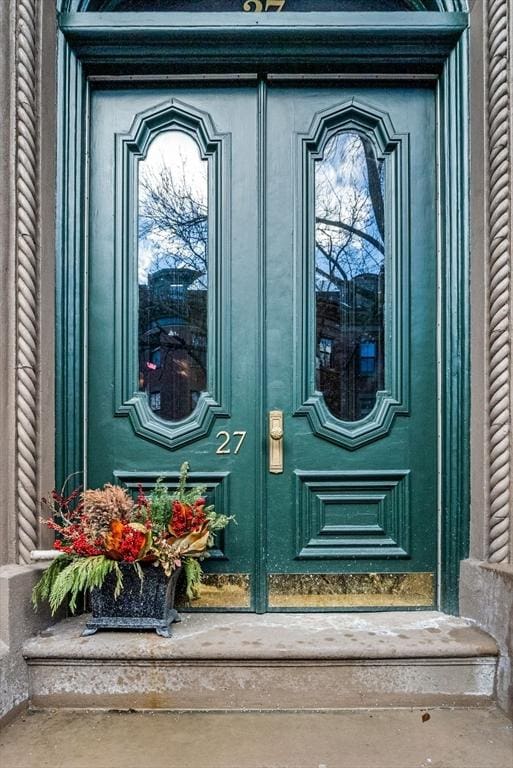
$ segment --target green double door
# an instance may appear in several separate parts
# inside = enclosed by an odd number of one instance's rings
[[[91,101],[87,294],[87,483],[95,486],[114,479],[132,489],[151,486],[161,475],[173,486],[183,460],[191,464],[191,482],[205,484],[212,501],[236,518],[206,563],[207,579],[200,608],[247,610],[316,610],[429,607],[437,603],[437,291],[435,203],[435,100],[430,87],[268,78],[233,82],[166,83],[165,87],[95,88]]]

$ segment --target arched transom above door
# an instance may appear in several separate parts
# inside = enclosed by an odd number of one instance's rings
[[[58,9],[63,12],[164,12],[168,11],[183,12],[244,12],[248,13],[271,12],[302,12],[314,11],[362,12],[415,11],[468,12],[468,0],[314,0],[241,0],[58,0]]]

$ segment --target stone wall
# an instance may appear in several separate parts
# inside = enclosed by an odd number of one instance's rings
[[[47,611],[42,609],[35,613],[30,602],[31,591],[42,570],[42,566],[36,567],[29,565],[8,565],[0,567],[0,721],[12,710],[28,700],[28,681],[27,666],[22,654],[22,648],[25,641],[51,623],[50,617]]]
[[[513,715],[513,571],[509,565],[489,565],[476,561],[468,560],[461,565],[460,611],[462,615],[474,619],[486,631],[496,639],[501,655],[499,661],[495,692],[498,702],[503,709]]]
[[[2,105],[2,119],[0,123],[0,174],[4,182],[0,186],[0,325],[4,342],[0,346],[0,369],[2,373],[2,395],[0,399],[0,431],[2,435],[2,457],[0,467],[0,563],[15,562],[16,552],[17,530],[13,511],[16,507],[16,497],[14,485],[15,439],[14,394],[15,368],[15,335],[14,308],[15,282],[14,277],[15,265],[13,244],[13,185],[4,181],[14,179],[14,118],[13,114],[14,94],[14,3],[0,3],[0,98]]]
[[[512,124],[511,111],[513,106],[511,49],[512,29],[511,7],[508,0],[475,0],[471,10],[470,108],[471,128],[471,326],[472,330],[471,501],[471,535],[469,560],[462,563],[460,585],[460,613],[473,619],[497,639],[502,653],[497,681],[497,698],[504,708],[513,713],[513,566],[511,489],[512,477],[511,425],[512,371],[511,347],[512,309],[511,295],[512,227]]]
[[[30,550],[45,544],[39,523],[39,500],[42,488],[53,487],[54,403],[53,387],[54,289],[54,228],[56,86],[55,7],[53,0],[7,0],[0,3],[0,102],[2,106],[0,125],[0,240],[0,325],[3,335],[0,351],[0,369],[2,373],[2,396],[0,400],[1,459],[0,464],[0,675],[0,718],[28,698],[26,666],[21,650],[24,641],[50,622],[47,612],[34,613],[30,601],[31,589],[42,567],[30,564]]]

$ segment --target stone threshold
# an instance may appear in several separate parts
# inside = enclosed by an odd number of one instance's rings
[[[331,613],[269,613],[261,615],[245,613],[182,613],[182,623],[172,625],[172,638],[162,638],[151,632],[100,631],[91,637],[81,637],[87,616],[66,619],[49,628],[27,642],[23,648],[26,659],[65,659],[213,660],[274,660],[295,659],[324,660],[337,659],[355,660],[496,657],[498,650],[495,641],[470,621],[434,611],[420,612]]]

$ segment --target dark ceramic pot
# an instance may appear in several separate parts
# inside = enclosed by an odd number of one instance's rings
[[[140,563],[144,577],[142,581],[132,564],[119,563],[123,576],[123,590],[117,598],[114,597],[115,575],[110,573],[100,588],[91,590],[91,602],[92,614],[87,623],[82,635],[92,635],[99,629],[123,629],[134,630],[155,629],[158,634],[164,637],[171,637],[170,624],[182,620],[174,607],[175,589],[182,568],[177,569],[168,578],[161,567],[157,567],[152,563]]]

